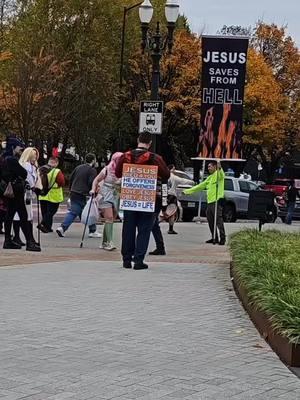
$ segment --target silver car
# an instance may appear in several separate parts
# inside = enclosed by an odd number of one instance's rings
[[[223,217],[225,222],[234,222],[238,219],[247,219],[248,215],[248,208],[249,192],[255,190],[260,190],[260,187],[254,182],[241,178],[237,178],[226,175],[224,184],[225,194],[225,199],[223,209]],[[202,191],[191,195],[184,195],[183,190],[191,186],[179,186],[177,192],[177,196],[181,204],[183,211],[182,219],[187,222],[192,221],[199,213],[199,201],[201,202],[200,209],[200,215],[205,216],[207,204],[206,191]],[[277,219],[277,211],[274,204],[274,218]]]

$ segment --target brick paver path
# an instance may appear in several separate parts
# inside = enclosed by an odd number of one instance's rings
[[[300,399],[300,381],[280,361],[260,337],[242,308],[232,290],[228,266],[214,264],[154,263],[148,271],[123,270],[117,262],[71,261],[64,262],[0,268],[0,400],[92,400],[110,399],[169,400],[173,399],[262,400],[274,399],[293,400]]]

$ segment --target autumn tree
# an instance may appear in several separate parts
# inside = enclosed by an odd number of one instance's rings
[[[54,0],[50,2],[46,0],[39,0],[35,2],[23,2],[18,15],[12,22],[7,33],[7,48],[13,55],[12,61],[3,65],[0,83],[3,93],[10,87],[10,111],[8,106],[5,124],[9,123],[11,129],[17,129],[19,134],[25,139],[30,138],[50,141],[53,136],[64,142],[71,141],[75,143],[79,151],[86,152],[88,146],[98,149],[102,147],[110,133],[114,128],[113,117],[118,95],[116,88],[119,68],[118,64],[120,36],[119,26],[110,30],[110,36],[106,36],[109,28],[114,27],[115,17],[121,23],[122,7],[107,0],[92,2]],[[31,72],[38,71],[37,64],[28,60],[37,60],[43,48],[43,56],[64,67],[64,79],[60,80],[48,70],[48,74],[33,73],[36,79],[33,86]],[[44,80],[51,81],[51,103],[43,101]],[[16,118],[17,111],[16,106],[19,102],[17,95],[23,92],[22,123]],[[30,102],[33,98],[38,112],[33,114]],[[29,89],[34,92],[29,96],[23,93]],[[41,114],[48,118],[40,118]],[[13,92],[16,97],[12,100]]]
[[[250,47],[248,55],[246,87],[245,92],[244,125],[244,158],[254,157],[262,162],[267,173],[268,179],[272,180],[275,171],[284,155],[296,148],[300,140],[300,116],[299,112],[300,86],[300,60],[299,51],[291,37],[287,36],[285,27],[279,27],[274,24],[269,25],[259,21],[254,29],[237,26],[224,27],[221,31],[223,34],[244,36],[248,34],[250,38]]]
[[[251,37],[252,35],[252,30],[251,26],[249,27],[245,27],[238,25],[232,25],[228,26],[224,24],[220,31],[218,31],[218,34],[225,36],[242,36]]]
[[[265,60],[263,56],[257,53],[251,47],[248,53],[247,72],[247,83],[245,91],[244,126],[244,155],[247,159],[256,154],[261,160],[270,178],[277,166],[279,153],[282,151],[285,140],[285,128],[288,116],[288,103],[286,98],[282,92],[280,84],[276,80],[272,73],[272,70]]]
[[[175,162],[178,166],[182,167],[194,153],[191,143],[193,143],[199,129],[200,117],[200,41],[198,37],[192,34],[186,29],[180,29],[176,31],[172,54],[165,53],[161,62],[160,99],[164,101],[164,120],[162,140],[163,140],[162,151],[168,162]],[[134,120],[134,124],[137,124],[139,101],[150,98],[151,84],[151,60],[150,55],[137,52],[134,57],[130,60],[130,69],[127,82],[129,99],[128,106]]]
[[[279,164],[280,160],[286,152],[290,152],[297,148],[300,138],[300,116],[299,112],[300,86],[300,55],[299,50],[291,37],[286,34],[286,27],[279,27],[274,24],[266,24],[260,21],[256,27],[251,43],[252,47],[262,56],[271,69],[271,73],[279,87],[282,97],[281,106],[285,108],[285,114],[284,122],[281,126],[282,135],[281,136],[282,141],[276,140],[277,145],[265,148],[265,150],[269,149],[269,160],[274,169]],[[270,132],[270,143],[272,143],[272,135]],[[280,135],[278,132],[278,139]]]

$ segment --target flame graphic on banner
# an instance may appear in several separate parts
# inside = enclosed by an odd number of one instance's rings
[[[238,158],[241,154],[241,141],[238,137],[239,126],[237,121],[231,120],[232,104],[224,104],[223,109],[222,118],[217,132],[214,131],[214,123],[216,119],[215,115],[217,114],[214,106],[208,109],[206,112],[204,120],[204,125],[201,130],[199,138],[199,145],[200,151],[199,156],[209,158],[209,157],[218,158]]]

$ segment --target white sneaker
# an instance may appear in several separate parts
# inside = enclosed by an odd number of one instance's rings
[[[64,236],[64,231],[62,227],[58,227],[56,230],[56,234],[57,233],[59,237],[64,237],[65,235]]]
[[[108,243],[104,243],[99,246],[99,248],[107,251],[112,251],[116,249],[116,248],[112,242]]]
[[[105,248],[105,250],[110,251],[112,251],[116,249],[116,247],[113,242],[110,242],[110,244],[109,242]]]
[[[97,232],[89,233],[88,237],[91,238],[101,238],[102,236],[102,234],[96,231]]]

